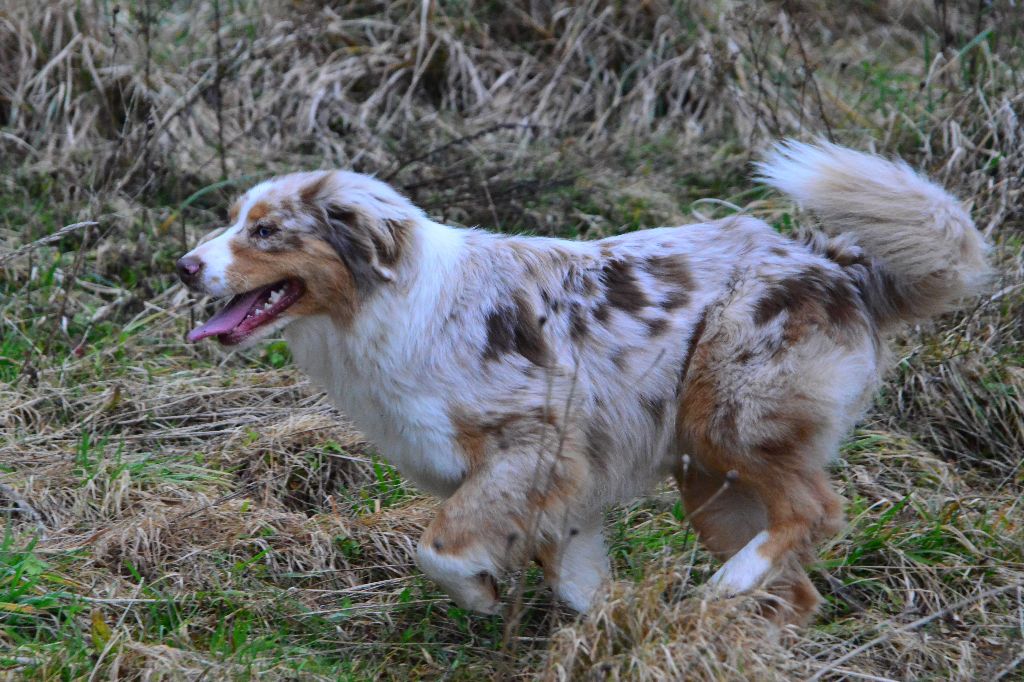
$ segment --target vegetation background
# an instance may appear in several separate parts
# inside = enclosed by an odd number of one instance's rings
[[[0,677],[47,679],[774,679],[1020,679],[1024,653],[1024,368],[1024,9],[1018,0],[792,0],[751,4],[734,0],[558,1],[373,0],[0,0],[0,509]],[[295,370],[281,342],[237,354],[183,343],[184,331],[211,311],[188,297],[173,276],[173,260],[204,232],[224,222],[231,195],[260,178],[291,170],[340,167],[378,174],[445,222],[584,239],[747,211],[788,230],[809,218],[749,181],[751,160],[771,141],[791,134],[901,155],[959,195],[993,243],[999,278],[975,306],[898,338],[895,366],[874,410],[845,446],[833,478],[849,502],[849,530],[823,549],[812,575],[828,601],[812,628],[773,634],[751,613],[749,599],[705,601],[700,586],[716,566],[698,547],[670,487],[607,516],[618,585],[593,618],[579,621],[552,601],[533,570],[518,577],[526,602],[507,618],[472,616],[455,607],[413,567],[411,549],[434,503],[404,483]]]

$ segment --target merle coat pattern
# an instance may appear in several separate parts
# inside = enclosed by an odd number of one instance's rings
[[[297,362],[405,476],[446,501],[418,544],[418,565],[465,607],[492,613],[500,608],[498,585],[503,573],[536,558],[558,596],[579,611],[590,607],[610,572],[601,529],[603,510],[642,494],[668,475],[676,476],[685,507],[705,546],[725,562],[710,583],[730,594],[762,586],[775,597],[765,607],[781,621],[803,622],[820,600],[803,569],[816,543],[842,527],[842,504],[826,476],[826,465],[869,402],[885,365],[885,335],[897,325],[950,309],[985,281],[985,243],[956,200],[903,164],[825,144],[789,143],[777,146],[760,168],[762,178],[820,216],[822,232],[792,240],[752,217],[641,231],[592,242],[509,236],[439,225],[382,181],[341,170],[276,177],[249,190],[232,209],[231,225],[179,261],[182,278],[197,291],[234,298],[225,311],[190,335],[193,340],[215,335],[225,344],[250,343],[282,329]]]

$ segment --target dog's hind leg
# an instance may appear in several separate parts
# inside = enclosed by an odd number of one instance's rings
[[[810,617],[820,599],[801,566],[813,560],[814,543],[820,538],[836,531],[841,525],[842,516],[840,498],[831,489],[824,470],[811,468],[792,472],[773,467],[755,465],[734,469],[738,481],[747,480],[746,489],[761,502],[767,524],[736,551],[712,577],[709,583],[720,591],[733,594],[748,591],[760,586],[779,598],[780,604],[769,605],[769,610],[778,621],[803,623]]]
[[[764,506],[749,486],[735,477],[707,471],[700,463],[687,455],[678,462],[674,472],[687,516],[705,547],[718,559],[725,561],[734,555],[761,531],[767,527],[767,518]]]
[[[820,598],[801,567],[813,561],[815,543],[842,528],[842,500],[830,487],[825,468],[851,418],[858,359],[827,340],[798,353],[789,350],[760,365],[739,363],[743,346],[710,334],[696,349],[681,402],[677,430],[680,446],[692,455],[691,469],[682,482],[684,501],[704,544],[725,563],[709,582],[721,592],[735,594],[763,587],[787,604],[771,611],[775,620],[798,623],[808,620]]]
[[[726,474],[709,472],[691,458],[680,462],[675,472],[688,517],[705,547],[725,564],[711,579],[711,584],[725,593],[741,593],[762,585],[774,597],[761,605],[766,615],[779,622],[802,622],[812,614],[819,600],[819,595],[800,564],[809,558],[812,543],[833,530],[842,518],[838,500],[828,488],[827,480],[819,479],[815,485],[825,486],[812,492],[819,504],[800,505],[809,510],[818,509],[821,513],[814,519],[806,519],[803,527],[790,515],[787,524],[779,524],[780,515],[788,516],[773,499],[789,493],[776,491],[766,504],[761,498],[766,492],[764,487],[745,482],[737,470]],[[776,523],[769,527],[770,518]]]

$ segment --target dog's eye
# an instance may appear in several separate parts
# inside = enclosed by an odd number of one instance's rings
[[[269,238],[278,231],[277,227],[268,223],[262,223],[256,225],[253,232],[254,236],[263,239]]]

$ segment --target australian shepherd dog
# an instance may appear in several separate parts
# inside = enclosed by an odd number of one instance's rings
[[[886,337],[900,325],[953,309],[981,288],[988,275],[985,241],[958,200],[904,164],[833,145],[791,142],[779,143],[758,166],[759,178],[818,217],[820,228],[797,237],[784,236],[762,221],[742,214],[707,223],[642,230],[595,241],[513,236],[438,224],[385,182],[345,170],[306,172],[277,177],[250,188],[231,207],[229,225],[177,261],[180,280],[197,293],[226,299],[222,309],[187,336],[193,342],[209,337],[236,348],[282,332],[297,363],[407,479],[445,501],[417,544],[417,565],[463,607],[490,614],[500,610],[499,583],[505,573],[536,559],[557,596],[575,610],[588,610],[611,575],[601,526],[605,509],[633,499],[672,474],[699,540],[723,564],[710,580],[711,589],[730,595],[760,588],[770,616],[784,623],[804,623],[821,599],[804,570],[818,543],[841,529],[844,508],[825,471],[843,439],[868,406],[886,365]]]

